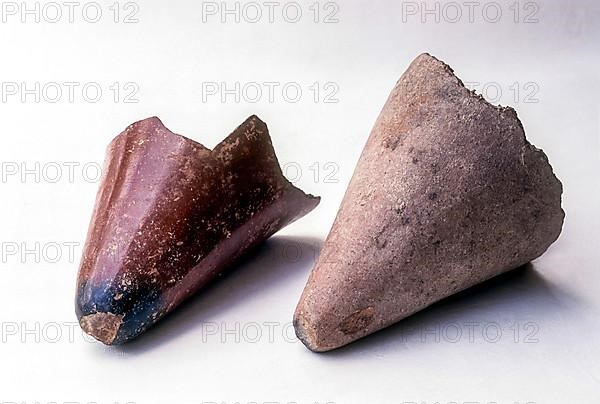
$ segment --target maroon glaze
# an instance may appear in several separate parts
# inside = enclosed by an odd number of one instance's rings
[[[281,172],[265,123],[253,115],[211,151],[198,143],[169,131],[158,118],[149,118],[131,125],[109,144],[103,173],[78,275],[76,309],[80,324],[84,331],[106,344],[118,344],[134,338],[211,280],[228,268],[243,254],[288,224],[305,215],[318,205],[320,198],[307,195],[287,181]]]

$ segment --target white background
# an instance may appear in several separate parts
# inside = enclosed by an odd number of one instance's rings
[[[600,62],[600,6],[596,0],[519,2],[517,17],[513,0],[496,2],[503,14],[495,24],[497,6],[478,3],[470,22],[469,9],[459,0],[461,16],[457,18],[456,7],[440,3],[437,14],[423,14],[421,2],[411,4],[395,1],[337,0],[336,24],[322,22],[333,6],[317,3],[321,11],[316,23],[313,1],[299,2],[303,13],[297,24],[286,21],[278,5],[270,22],[266,5],[260,22],[252,23],[256,10],[240,6],[240,23],[231,15],[206,15],[201,1],[138,1],[137,23],[121,22],[133,8],[122,1],[118,24],[110,2],[101,2],[102,16],[98,23],[84,21],[81,2],[69,23],[68,8],[62,5],[63,18],[54,24],[55,9],[40,7],[40,23],[31,15],[11,14],[11,5],[2,1],[0,79],[4,88],[0,111],[2,168],[0,226],[3,255],[0,264],[0,402],[195,403],[400,403],[404,402],[593,403],[600,399],[600,287],[598,227],[598,168],[600,148]],[[472,82],[493,101],[516,107],[531,142],[544,149],[564,186],[565,225],[560,239],[531,267],[444,302],[386,330],[330,354],[313,354],[294,338],[290,323],[295,305],[314,262],[315,248],[326,236],[367,136],[392,86],[414,57],[425,50],[449,63],[464,82]],[[106,144],[131,122],[157,114],[169,128],[212,147],[253,112],[268,123],[279,159],[300,188],[323,197],[321,205],[305,218],[282,231],[228,277],[182,307],[136,341],[120,347],[108,347],[82,338],[74,313],[74,289],[78,263],[97,188],[94,168],[103,161]],[[223,83],[231,89],[236,84],[280,82],[271,103],[266,90],[259,102],[203,93],[207,83]],[[19,89],[65,82],[79,82],[71,103],[65,86],[61,100],[51,103],[56,94],[11,95],[17,82]],[[83,98],[81,90],[85,83],[96,83],[104,91],[98,103]],[[285,83],[297,83],[304,92],[296,104],[280,94]],[[125,103],[123,85],[132,82],[139,88],[134,103]],[[324,103],[326,82],[337,86],[336,103]],[[39,162],[37,183],[34,173],[21,177],[23,165],[33,171]],[[111,86],[116,82],[122,88],[116,103]],[[310,87],[316,82],[322,88],[317,101]],[[38,242],[40,253],[21,255],[23,248],[34,249]],[[66,164],[78,163],[71,182]],[[76,243],[73,259],[65,243]],[[62,177],[55,183],[57,165],[62,167]],[[5,254],[16,245],[18,254]]]

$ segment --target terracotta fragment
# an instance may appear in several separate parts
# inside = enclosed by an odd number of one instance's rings
[[[375,125],[363,151],[322,252],[301,297],[294,316],[296,334],[310,350],[319,351],[335,349],[390,325],[448,296],[522,265],[540,256],[559,237],[564,217],[561,207],[562,184],[555,176],[545,154],[527,141],[520,121],[512,108],[492,106],[480,96],[466,89],[449,66],[426,53],[416,59],[396,84]]]
[[[119,344],[134,338],[233,264],[242,255],[288,224],[303,216],[316,207],[320,199],[304,193],[286,180],[281,171],[265,124],[253,115],[211,151],[202,145],[168,130],[158,118],[149,118],[131,125],[110,143],[80,267],[77,285],[76,312],[83,330],[105,344]]]

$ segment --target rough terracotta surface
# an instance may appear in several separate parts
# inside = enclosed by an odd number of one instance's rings
[[[526,263],[541,255],[559,237],[564,217],[561,207],[562,185],[553,173],[545,154],[527,142],[522,126],[513,108],[493,107],[481,97],[466,89],[448,65],[424,53],[414,61],[395,86],[376,123],[361,156],[321,255],[310,276],[295,313],[294,324],[298,336],[312,351],[326,351],[342,346],[390,325],[450,295]]]
[[[278,230],[309,212],[319,203],[319,198],[304,194],[284,178],[273,149],[266,125],[253,115],[211,151],[200,144],[171,132],[156,118],[149,118],[131,125],[110,144],[82,259],[77,284],[76,311],[82,329],[106,344],[118,344],[134,338],[227,268],[244,253],[269,237]]]

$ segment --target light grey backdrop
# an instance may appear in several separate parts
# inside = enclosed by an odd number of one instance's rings
[[[1,135],[0,284],[0,402],[195,403],[400,403],[404,402],[593,403],[600,399],[600,320],[600,288],[598,230],[600,135],[599,71],[600,9],[598,1],[501,1],[493,2],[311,1],[268,3],[176,1],[41,3],[2,2],[0,26]],[[450,64],[462,79],[493,102],[516,107],[531,142],[545,150],[564,185],[566,220],[562,236],[531,268],[451,300],[340,351],[325,355],[311,354],[294,337],[290,319],[320,244],[327,234],[368,133],[392,86],[414,57],[425,50]],[[253,112],[268,122],[279,159],[289,177],[306,191],[323,196],[319,209],[279,234],[225,280],[186,305],[134,343],[109,349],[82,337],[73,312],[74,285],[78,262],[97,188],[97,174],[107,143],[129,123],[157,114],[169,128],[212,147]]]

